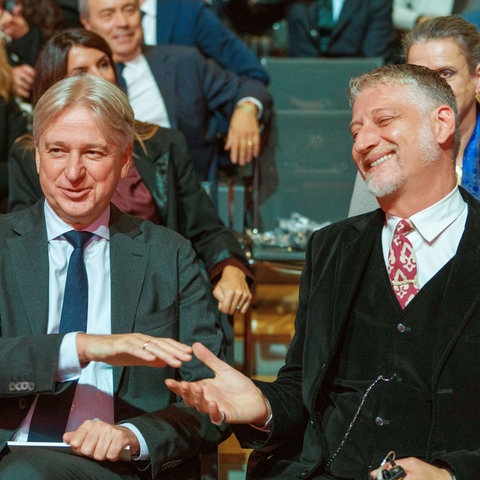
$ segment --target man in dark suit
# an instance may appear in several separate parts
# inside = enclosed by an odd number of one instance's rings
[[[287,24],[288,36],[287,56],[298,57],[382,57],[390,61],[394,52],[394,34],[392,22],[392,0],[346,0],[342,1],[324,0],[269,0],[254,2],[246,0],[229,0],[225,5],[226,14],[238,31],[243,32],[260,33],[273,24],[284,18]],[[327,17],[323,9],[326,5]]]
[[[195,48],[187,47],[158,45],[153,47],[142,47],[143,34],[138,0],[79,0],[79,8],[82,22],[85,27],[104,37],[111,47],[115,62],[124,65],[123,75],[129,99],[137,119],[180,130],[185,136],[199,181],[210,179],[211,165],[215,166],[217,143],[214,115],[219,114],[230,122],[225,147],[230,152],[231,163],[243,165],[251,161],[260,152],[260,121],[268,119],[272,100],[267,88],[259,81],[233,75],[206,61]]]
[[[265,84],[269,83],[268,74],[252,50],[235,34],[226,26],[207,2],[200,0],[141,0],[140,5],[143,13],[142,22],[145,44],[150,45],[177,45],[194,46],[206,57],[214,60],[224,69],[240,76],[244,76],[258,80]]]
[[[239,424],[233,428],[242,445],[256,448],[283,443],[283,449],[272,450],[252,472],[250,478],[354,479],[389,478],[376,470],[391,450],[408,478],[427,480],[477,480],[480,472],[480,418],[478,414],[478,337],[480,330],[480,256],[478,245],[480,230],[480,206],[472,196],[456,185],[454,160],[459,140],[455,96],[446,81],[427,67],[412,65],[389,65],[351,80],[353,156],[357,167],[379,199],[381,209],[331,225],[311,235],[301,282],[295,334],[284,365],[274,383],[254,382],[224,364],[200,344],[193,344],[194,354],[215,371],[215,378],[192,383],[167,380],[167,384],[188,403],[209,414],[212,422]],[[392,468],[387,460],[381,469]]]
[[[45,198],[29,209],[7,215],[0,222],[0,263],[2,295],[0,301],[0,357],[3,365],[0,383],[0,478],[5,479],[32,478],[53,479],[58,478],[113,479],[196,478],[199,452],[214,448],[225,436],[225,429],[211,425],[208,417],[187,406],[171,394],[164,384],[167,377],[194,379],[208,374],[207,368],[182,362],[191,359],[189,344],[198,339],[206,341],[216,353],[220,351],[222,337],[208,308],[205,287],[190,243],[173,231],[121,213],[110,204],[117,183],[128,171],[132,157],[134,115],[126,97],[117,87],[97,77],[85,75],[67,78],[56,84],[42,96],[34,112],[33,132],[35,140],[37,169]],[[80,300],[86,296],[85,327],[62,328],[70,287],[70,237],[73,233],[88,237],[83,255],[86,278],[74,291],[67,321],[82,310]],[[67,442],[77,456],[32,448],[10,451],[4,446],[7,440],[21,442],[39,438]],[[128,447],[132,462],[119,461],[120,454]],[[63,424],[56,434],[50,430],[62,416],[65,410]],[[71,391],[75,396],[66,403],[65,397]]]

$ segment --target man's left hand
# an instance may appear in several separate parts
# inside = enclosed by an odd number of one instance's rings
[[[242,166],[252,161],[254,157],[258,156],[260,152],[260,133],[259,122],[255,113],[257,107],[253,103],[245,102],[253,108],[247,110],[240,108],[236,108],[230,120],[229,128],[225,146],[225,150],[230,151],[230,156],[231,162]]]
[[[395,460],[395,463],[403,468],[407,475],[407,480],[451,480],[451,474],[445,469],[436,467],[413,457],[406,458]],[[370,473],[370,475],[373,479],[377,479],[378,469]]]
[[[97,461],[119,461],[121,452],[129,445],[131,455],[138,455],[140,448],[138,440],[132,431],[124,427],[110,424],[99,420],[86,420],[75,432],[66,432],[63,437],[64,441],[69,444],[75,454],[91,458]]]
[[[218,302],[218,308],[220,312],[231,315],[238,311],[242,313],[246,312],[250,304],[252,296],[248,286],[244,272],[240,269],[232,265],[228,265],[223,269],[221,277],[213,290],[213,294]]]

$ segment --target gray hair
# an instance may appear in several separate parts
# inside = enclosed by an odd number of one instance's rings
[[[406,95],[411,99],[413,103],[423,110],[427,114],[436,108],[446,104],[454,111],[456,127],[454,139],[454,159],[458,152],[460,135],[459,130],[459,119],[455,96],[447,81],[441,77],[438,73],[426,67],[422,66],[407,64],[394,64],[383,66],[354,78],[350,80],[349,84],[348,95],[351,107],[358,96],[363,90],[381,85],[396,85],[410,87]]]
[[[113,137],[118,147],[123,151],[129,144],[133,143],[134,129],[134,113],[125,94],[115,85],[101,78],[91,75],[76,75],[59,81],[47,90],[40,98],[34,109],[33,118],[33,133],[34,139],[37,144],[40,136],[57,117],[65,111],[76,106],[84,107],[89,110],[101,132],[108,138]]]
[[[469,66],[470,73],[474,73],[477,65],[480,65],[480,33],[475,25],[457,16],[440,16],[421,22],[405,35],[402,41],[402,56],[406,62],[410,48],[414,45],[434,40],[450,39],[454,41],[464,54]]]

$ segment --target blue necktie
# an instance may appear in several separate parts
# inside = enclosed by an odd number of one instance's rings
[[[319,36],[320,46],[320,50],[321,54],[326,54],[328,51],[331,33],[335,24],[333,17],[332,0],[317,0],[317,27]]]
[[[86,332],[88,309],[88,280],[83,255],[84,248],[92,236],[93,233],[73,230],[64,234],[65,238],[74,248],[69,260],[59,329],[60,333],[79,331]],[[58,395],[39,395],[30,426],[28,441],[61,441],[67,424],[71,406],[76,388],[76,382],[72,382],[66,390]]]
[[[125,67],[125,64],[121,62],[117,62],[119,63],[116,63],[116,68],[118,80],[119,87],[128,95],[128,89],[126,81],[123,75],[123,71]]]

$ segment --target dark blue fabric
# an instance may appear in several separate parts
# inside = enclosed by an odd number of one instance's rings
[[[93,235],[91,232],[86,232],[74,230],[64,234],[65,238],[74,248],[69,261],[60,323],[59,330],[60,333],[66,333],[76,331],[86,332],[88,307],[88,282],[86,270],[83,257],[83,251],[86,244]]]
[[[127,94],[128,94],[128,90],[126,81],[124,77],[123,76],[123,71],[125,67],[125,64],[121,62],[117,62],[119,63],[116,63],[116,68],[118,80],[118,84],[121,89]]]
[[[479,150],[480,132],[480,114],[477,114],[477,121],[473,132],[464,152],[462,164],[462,180],[461,185],[476,198],[480,200],[480,176],[479,172],[480,166]]]
[[[86,332],[88,308],[88,281],[83,256],[83,250],[93,233],[74,230],[64,234],[65,238],[74,248],[69,260],[59,329],[60,333],[79,331]],[[73,382],[67,389],[58,395],[39,395],[30,426],[28,441],[61,441],[68,419],[76,387],[77,382]]]

